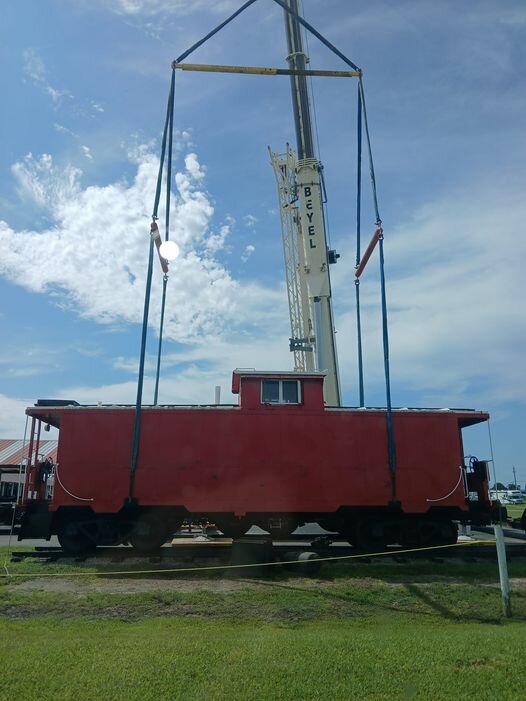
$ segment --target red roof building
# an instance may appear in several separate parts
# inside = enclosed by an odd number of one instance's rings
[[[19,483],[23,483],[23,474],[20,478],[21,466],[23,472],[23,467],[27,461],[29,445],[29,441],[24,442],[22,439],[0,439],[0,501],[11,501],[16,497]],[[39,445],[39,460],[44,460],[50,457],[55,464],[57,458],[58,440],[51,440],[41,439]]]

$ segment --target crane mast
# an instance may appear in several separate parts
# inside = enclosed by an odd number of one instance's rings
[[[287,153],[281,156],[271,152],[271,160],[278,182],[287,284],[291,322],[291,349],[294,353],[295,369],[314,368],[326,371],[325,400],[328,405],[339,406],[341,402],[331,296],[329,261],[336,262],[337,254],[328,251],[322,199],[321,164],[316,158],[313,141],[308,87],[305,75],[291,75],[291,88],[298,158],[287,145]],[[300,26],[296,18],[285,11],[285,18],[289,67],[296,71],[304,71],[308,60],[304,52]],[[299,13],[297,0],[286,0],[289,8],[295,13]]]
[[[314,353],[314,332],[309,303],[308,293],[305,276],[299,272],[305,269],[305,257],[301,237],[301,230],[296,181],[296,155],[287,143],[287,151],[283,154],[274,153],[269,147],[271,162],[276,176],[279,198],[285,273],[291,326],[290,349],[294,356],[294,371],[315,371]]]

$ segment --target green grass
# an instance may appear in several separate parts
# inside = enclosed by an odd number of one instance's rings
[[[241,578],[220,573],[111,576],[109,570],[129,569],[131,563],[43,563],[30,559],[8,564],[11,572],[25,575],[18,579],[0,579],[0,658],[2,662],[0,700],[151,701],[178,700],[239,701],[378,700],[418,699],[435,701],[464,699],[514,701],[526,698],[526,662],[524,638],[526,615],[526,557],[509,562],[510,577],[516,580],[512,593],[513,620],[503,619],[496,562],[470,561],[468,553],[465,560],[388,562],[381,561],[328,564],[315,576],[302,576],[293,571],[273,569],[267,578]],[[154,564],[136,562],[134,568],[156,569]],[[38,577],[41,572],[58,574],[57,578]]]
[[[523,504],[518,504],[506,505],[507,514],[509,518],[521,518],[523,513],[526,508],[526,503],[521,503]]]
[[[16,578],[0,577],[0,613],[12,617],[50,615],[67,618],[93,616],[134,620],[154,616],[188,616],[237,620],[253,619],[268,622],[279,620],[304,621],[325,617],[357,619],[389,614],[417,617],[437,616],[446,620],[455,620],[495,622],[500,618],[501,605],[496,561],[475,561],[468,557],[455,560],[387,562],[379,558],[367,564],[356,560],[327,563],[316,576],[305,577],[293,570],[270,568],[265,578],[241,577],[222,570],[197,573],[173,573],[147,574],[140,571],[164,568],[144,561],[120,563],[92,560],[85,564],[72,562],[46,563],[30,558],[8,563],[9,570]],[[526,557],[509,562],[509,577],[526,580]],[[526,620],[526,591],[520,590],[514,594],[514,613],[517,618]],[[122,570],[129,571],[128,575],[111,575]]]
[[[341,581],[335,587],[321,581],[305,583],[291,578],[288,582],[272,581],[258,582],[255,588],[248,583],[245,589],[230,591],[192,591],[188,592],[155,590],[136,593],[113,593],[80,589],[76,592],[60,592],[16,590],[3,591],[0,595],[0,609],[5,617],[27,619],[35,616],[46,615],[63,618],[84,618],[116,619],[134,621],[157,616],[175,618],[183,616],[204,619],[223,619],[261,623],[284,621],[294,623],[324,619],[334,619],[355,621],[390,615],[415,622],[435,619],[444,621],[498,623],[501,618],[501,603],[500,592],[497,586],[474,584],[421,583],[411,582],[393,585],[372,580]],[[514,619],[526,621],[526,595],[519,591],[513,594]]]
[[[48,618],[0,622],[0,652],[3,664],[0,699],[110,701],[215,700],[348,700],[446,699],[513,700],[524,699],[526,664],[519,651],[523,648],[523,624],[490,626],[425,623],[416,626],[412,623],[381,618],[365,622],[332,621],[254,626],[244,622],[171,619],[156,618],[130,624],[119,621],[65,621]]]

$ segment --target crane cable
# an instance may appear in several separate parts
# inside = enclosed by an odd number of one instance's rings
[[[170,213],[172,172],[173,140],[174,101],[175,93],[175,70],[172,68],[172,75],[169,104],[167,116],[168,124],[168,152],[167,163],[166,186],[165,238],[165,242],[169,240]],[[163,276],[163,290],[162,295],[158,350],[156,376],[154,394],[154,405],[158,404],[158,395],[160,374],[163,334],[168,276],[166,272]],[[162,163],[159,170],[162,176]]]
[[[131,454],[129,489],[127,503],[133,504],[135,473],[136,472],[140,439],[142,400],[148,320],[150,302],[153,266],[154,239],[150,236],[149,254],[145,295],[137,391]],[[163,134],[159,167],[152,217],[152,228],[158,218],[158,210],[160,201],[167,141],[168,139],[169,149],[167,174],[171,179],[171,171],[173,136],[173,117],[175,90],[175,69],[172,68],[172,73]],[[170,181],[168,179],[166,205],[166,225],[165,236],[168,241],[169,212],[170,208]],[[160,368],[160,356],[162,344],[162,331],[161,329],[159,347],[158,372]],[[164,321],[164,308],[166,293],[163,297],[161,317]],[[158,389],[158,377],[155,388]]]
[[[396,454],[394,437],[391,395],[389,348],[387,306],[385,275],[384,240],[381,217],[379,211],[375,173],[374,167],[362,76],[360,76],[358,86],[358,177],[357,200],[357,269],[360,262],[361,194],[361,163],[362,121],[365,132],[368,154],[371,187],[376,220],[379,248],[382,321],[382,331],[386,401],[386,411],[388,442],[388,458],[391,475],[392,497],[392,502],[396,504]],[[363,407],[363,375],[361,325],[359,303],[359,280],[357,275],[355,280],[357,308],[358,345],[360,396],[360,402]]]
[[[155,383],[154,396],[153,402],[155,406],[158,404],[158,397],[160,373],[162,349],[164,322],[168,276],[167,274],[163,274],[163,286],[161,306],[160,326],[159,333],[158,351]]]
[[[356,267],[358,267],[361,257],[361,198],[362,176],[362,99],[359,84],[358,87],[357,138],[357,193],[356,216]],[[363,368],[363,354],[360,303],[360,280],[355,276],[356,310],[357,336],[357,346],[359,385],[359,400],[361,408],[365,407]]]

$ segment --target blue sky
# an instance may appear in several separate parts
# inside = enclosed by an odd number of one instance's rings
[[[24,431],[24,408],[40,397],[70,397],[82,402],[134,402],[150,218],[172,60],[243,3],[239,0],[133,0],[103,1],[25,0],[4,5],[0,47],[3,108],[0,114],[0,314],[3,341],[0,350],[0,436],[19,437]],[[396,406],[457,406],[489,410],[498,478],[510,482],[514,464],[522,484],[526,483],[525,316],[525,141],[526,87],[524,83],[526,8],[522,0],[489,1],[361,0],[303,0],[305,18],[364,70],[381,213],[385,225],[393,400]],[[183,250],[170,275],[160,402],[212,402],[215,385],[222,385],[222,401],[230,401],[230,375],[233,367],[290,368],[288,316],[274,175],[268,162],[267,145],[280,152],[294,137],[288,78],[177,74],[175,107],[176,147],[172,236]],[[358,403],[353,278],[355,237],[356,83],[316,78],[313,87],[319,148],[329,195],[330,242],[343,256],[332,270],[339,359],[346,405]],[[260,0],[192,56],[192,62],[286,66],[282,10],[270,0]],[[362,281],[367,404],[384,402],[377,267],[375,258]],[[152,396],[162,274],[155,271],[145,401]],[[344,66],[311,36],[307,43],[312,67],[340,69]],[[485,426],[468,432],[467,451],[489,458],[488,432]],[[366,196],[363,221],[365,239],[374,229],[374,213]]]

